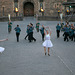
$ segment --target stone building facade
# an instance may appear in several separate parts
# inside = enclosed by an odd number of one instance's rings
[[[1,17],[6,16],[8,16],[9,13],[12,17],[17,16],[33,16],[37,14],[37,15],[41,16],[43,11],[44,16],[57,16],[58,14],[58,12],[60,12],[64,11],[64,6],[62,4],[63,2],[67,2],[67,0],[0,0],[0,15]],[[41,10],[41,9],[43,9],[42,13]],[[16,10],[17,8],[17,12]]]

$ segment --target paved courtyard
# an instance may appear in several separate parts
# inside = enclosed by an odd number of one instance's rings
[[[51,39],[54,46],[50,50],[50,54],[51,56],[44,55],[44,50],[42,46],[42,41],[40,32],[38,33],[37,33],[35,28],[34,33],[34,37],[36,38],[36,42],[29,43],[27,39],[26,41],[24,38],[26,34],[26,27],[31,21],[35,27],[36,21],[36,20],[37,19],[29,17],[31,18],[24,18],[24,20],[22,21],[13,21],[12,30],[12,31],[9,35],[8,32],[8,27],[7,22],[0,22],[0,39],[8,38],[8,41],[2,42],[0,42],[0,46],[5,48],[5,51],[1,54],[0,55],[0,75],[75,75],[75,42],[71,41],[67,42],[64,42],[63,39],[62,33],[63,33],[62,31],[59,39],[57,39],[56,34],[56,32],[55,27],[57,23],[60,23],[60,21],[39,21],[41,25],[44,24],[42,25],[49,26],[51,28],[52,32],[52,34]],[[21,29],[20,40],[17,44],[16,39],[14,28],[15,28],[17,24],[19,24]]]

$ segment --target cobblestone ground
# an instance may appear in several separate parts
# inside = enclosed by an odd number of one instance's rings
[[[26,41],[24,38],[26,34],[26,25],[28,25],[31,21],[35,27],[36,21],[34,18],[24,18],[24,20],[22,21],[14,21],[12,27],[12,31],[9,35],[8,33],[8,29],[7,31],[8,25],[7,27],[7,22],[0,22],[0,39],[8,38],[8,41],[2,42],[0,42],[0,46],[5,48],[5,51],[1,54],[0,55],[0,75],[75,75],[75,42],[72,41],[66,42],[63,41],[63,35],[62,37],[63,32],[62,31],[59,40],[58,38],[57,40],[55,27],[57,23],[61,23],[58,21],[38,21],[42,24],[40,25],[44,24],[45,26],[49,26],[51,28],[52,32],[52,34],[51,39],[54,46],[50,50],[50,54],[51,56],[44,55],[44,51],[42,45],[41,34],[36,32],[36,28],[34,31],[34,37],[36,38],[36,42],[29,43],[27,39]],[[17,24],[19,24],[21,29],[20,40],[17,44],[16,39],[14,28],[15,28]]]

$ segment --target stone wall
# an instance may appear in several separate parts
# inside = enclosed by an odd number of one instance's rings
[[[54,16],[58,15],[58,10],[62,11],[61,10],[61,8],[64,6],[62,6],[62,2],[66,0],[43,0],[43,4],[44,14],[46,16]],[[8,16],[9,13],[12,17],[16,16],[16,13],[14,11],[14,0],[0,0],[0,16]],[[34,5],[34,15],[39,14],[37,15],[42,16],[42,14],[43,13],[39,12],[40,8],[40,4],[39,0],[18,0],[18,8],[19,12],[18,10],[18,16],[23,16],[24,15],[23,12],[23,7],[24,3],[29,2],[33,3]],[[3,6],[4,8],[4,15],[3,12]],[[61,6],[59,6],[60,4]]]
[[[0,3],[0,12],[1,10],[0,16],[8,16],[8,14],[11,14],[13,17],[13,1],[12,0],[8,1],[10,0],[2,0]],[[5,11],[3,11],[3,10],[4,10]],[[4,12],[4,15],[3,13]]]
[[[66,0],[69,2],[75,2],[75,0]]]

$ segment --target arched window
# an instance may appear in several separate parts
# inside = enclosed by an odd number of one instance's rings
[[[14,2],[18,2],[18,0],[14,0]]]
[[[67,2],[73,2],[73,0],[67,0]]]

